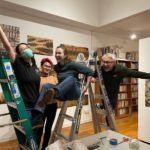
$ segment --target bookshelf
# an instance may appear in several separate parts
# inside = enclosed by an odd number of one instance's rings
[[[119,118],[125,117],[131,115],[133,111],[134,112],[137,111],[138,107],[138,81],[137,79],[128,77],[129,78],[124,78],[121,84],[120,85],[118,96],[118,102],[116,110],[116,117]],[[138,61],[132,60],[123,59],[119,59],[118,58],[117,63],[127,67],[131,69],[139,70],[138,69]]]

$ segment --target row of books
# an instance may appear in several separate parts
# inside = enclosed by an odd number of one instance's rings
[[[123,99],[127,99],[128,98],[128,94],[126,93],[119,93],[118,95],[118,99],[122,100]]]
[[[122,115],[130,113],[129,112],[129,108],[127,107],[119,109],[118,110],[118,115]]]
[[[118,101],[118,106],[117,104],[118,108],[130,107],[129,106],[129,101]]]
[[[131,91],[138,91],[138,85],[131,85]]]
[[[132,92],[131,94],[132,98],[137,98],[138,96],[138,92]]]

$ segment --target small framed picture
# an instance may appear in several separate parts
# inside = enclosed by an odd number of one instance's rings
[[[133,56],[131,52],[127,52],[126,55],[126,59],[132,60],[133,58]]]

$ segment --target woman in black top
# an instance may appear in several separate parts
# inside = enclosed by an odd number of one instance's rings
[[[16,50],[16,54],[15,51],[10,44],[6,36],[1,27],[0,28],[0,38],[5,48],[9,55],[16,77],[19,87],[22,97],[24,101],[25,106],[29,116],[29,118],[31,121],[32,122],[34,118],[33,117],[32,111],[36,103],[39,96],[40,78],[39,70],[38,69],[36,65],[35,60],[33,56],[32,50],[30,49],[29,45],[25,43],[21,43],[17,45]],[[37,142],[39,145],[40,141],[40,138],[42,133],[42,129],[38,129],[40,130],[36,131],[36,136]]]

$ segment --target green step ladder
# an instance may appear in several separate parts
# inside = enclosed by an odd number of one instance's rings
[[[9,113],[13,122],[3,125],[0,126],[1,127],[8,125],[13,125],[15,130],[16,134],[19,144],[20,149],[27,150],[38,150],[38,146],[35,139],[29,119],[28,115],[26,111],[22,97],[20,93],[16,78],[9,58],[6,58],[6,52],[2,53],[1,51],[0,58],[0,83],[2,88],[6,103],[8,107]]]

